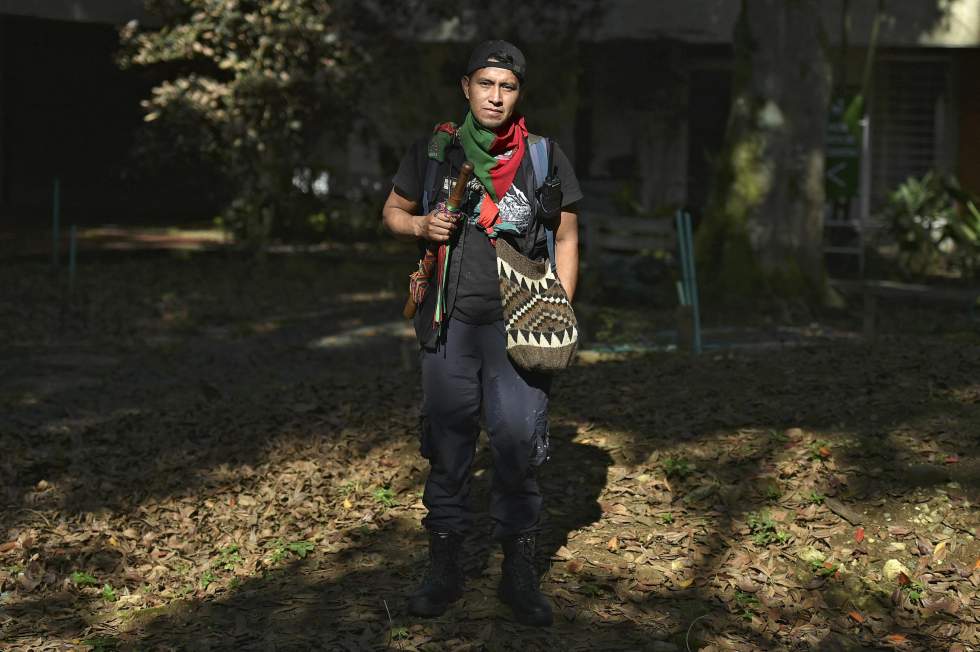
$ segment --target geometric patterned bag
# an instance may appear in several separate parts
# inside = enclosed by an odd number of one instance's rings
[[[517,365],[528,370],[554,372],[567,368],[574,357],[578,341],[577,321],[571,305],[558,277],[554,273],[549,260],[533,261],[519,253],[502,238],[497,238],[496,243],[498,273],[507,341],[507,352]]]

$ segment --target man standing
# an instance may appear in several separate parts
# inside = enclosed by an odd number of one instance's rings
[[[472,521],[467,504],[471,469],[483,411],[494,463],[490,511],[494,524],[493,538],[503,544],[504,556],[499,594],[523,624],[546,626],[552,624],[551,604],[541,595],[534,559],[542,500],[534,470],[548,458],[548,403],[550,376],[516,367],[507,354],[495,250],[496,238],[504,238],[519,252],[534,260],[548,257],[547,229],[553,230],[556,273],[570,300],[575,292],[578,263],[576,202],[583,197],[568,158],[556,144],[549,143],[548,172],[562,181],[559,215],[544,216],[539,199],[542,180],[536,178],[529,143],[541,139],[528,133],[524,117],[516,111],[525,81],[526,59],[515,45],[500,40],[483,42],[473,51],[460,84],[469,109],[461,125],[446,123],[437,126],[432,137],[415,142],[401,162],[383,211],[384,224],[396,237],[418,240],[421,248],[450,243],[448,261],[430,285],[414,319],[419,341],[423,394],[419,451],[431,464],[422,500],[428,511],[423,523],[429,534],[429,565],[423,582],[409,598],[409,612],[419,616],[438,616],[462,595],[463,577],[459,562],[460,544]],[[476,174],[467,187],[458,222],[442,205],[464,160],[473,162]]]

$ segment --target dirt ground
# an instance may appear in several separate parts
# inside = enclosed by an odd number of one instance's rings
[[[873,344],[838,336],[858,321],[839,315],[834,324],[782,324],[798,336],[766,346],[716,349],[697,357],[676,353],[631,354],[622,344],[669,327],[672,306],[602,313],[609,341],[557,378],[552,398],[551,458],[539,471],[547,502],[539,565],[556,610],[556,625],[542,631],[519,626],[495,598],[501,553],[488,541],[489,454],[481,437],[473,499],[478,525],[466,543],[467,591],[444,617],[426,621],[407,616],[404,595],[419,580],[425,555],[420,493],[427,466],[417,451],[418,372],[411,333],[399,316],[410,261],[355,249],[273,257],[263,266],[219,253],[120,253],[82,262],[74,293],[39,260],[0,264],[0,650],[199,650],[980,650],[980,516],[980,327],[961,312],[883,305],[881,337]]]

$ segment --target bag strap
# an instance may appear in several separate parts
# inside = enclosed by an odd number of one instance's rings
[[[534,172],[534,180],[535,190],[541,187],[548,175],[550,152],[550,142],[548,138],[529,134],[528,141]],[[555,234],[553,229],[544,224],[546,234],[547,250],[553,273],[557,273],[555,250]]]

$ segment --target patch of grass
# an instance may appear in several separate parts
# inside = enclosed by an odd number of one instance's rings
[[[315,548],[315,543],[300,540],[287,543],[278,538],[273,544],[273,548],[268,560],[273,564],[277,564],[284,560],[291,553],[303,559]]]
[[[239,546],[236,544],[232,544],[219,550],[217,558],[212,562],[212,566],[227,571],[232,571],[244,561],[239,551]]]
[[[765,546],[775,543],[784,544],[791,538],[790,534],[784,531],[778,530],[776,523],[766,511],[750,512],[746,520],[752,534],[752,538],[753,542],[760,546]]]
[[[662,515],[660,520],[662,524],[670,524],[674,522],[674,517],[672,513],[669,512]]]
[[[768,432],[768,436],[771,443],[786,443],[789,441],[789,437],[783,432],[780,432],[774,429],[770,429]]]
[[[600,596],[602,592],[601,588],[595,584],[591,583],[587,583],[579,586],[579,592],[588,597],[593,598]]]
[[[119,642],[115,637],[98,636],[81,640],[82,645],[89,646],[90,648],[90,652],[110,652],[118,649]]]
[[[78,587],[95,586],[99,583],[96,578],[90,574],[82,571],[75,571],[70,576],[70,581]]]
[[[823,503],[825,499],[825,496],[817,492],[811,492],[807,498],[807,502],[818,505]]]
[[[921,581],[915,580],[910,580],[908,583],[901,586],[902,591],[905,592],[910,602],[921,605],[925,592],[925,586]]]
[[[390,635],[392,640],[404,640],[409,638],[409,632],[407,627],[402,626],[400,627],[393,627],[390,631]]]
[[[108,602],[114,602],[118,600],[118,595],[114,588],[109,584],[104,584],[102,588],[101,595],[103,599]]]
[[[829,577],[835,575],[840,569],[840,564],[827,561],[819,561],[814,559],[810,561],[811,570],[816,575],[824,577]]]
[[[338,489],[338,493],[342,496],[346,497],[354,494],[359,493],[360,489],[359,483],[352,481],[345,481]]]
[[[200,578],[199,583],[202,589],[207,589],[209,585],[217,581],[217,577],[211,570],[207,570],[202,574]]]
[[[380,487],[373,492],[374,499],[382,505],[387,508],[393,507],[397,504],[394,499],[394,492],[388,487]]]
[[[757,609],[761,604],[754,594],[744,591],[740,589],[736,589],[735,596],[735,603],[743,620],[750,621],[755,614]]]
[[[770,502],[776,502],[782,497],[782,492],[778,484],[774,483],[769,483],[766,487],[764,491],[765,498]]]
[[[691,474],[695,468],[685,457],[676,457],[672,456],[665,459],[662,464],[663,469],[667,477],[678,477],[682,478]]]
[[[810,443],[808,447],[811,460],[825,460],[830,458],[832,454],[830,441],[825,440],[817,440]]]

